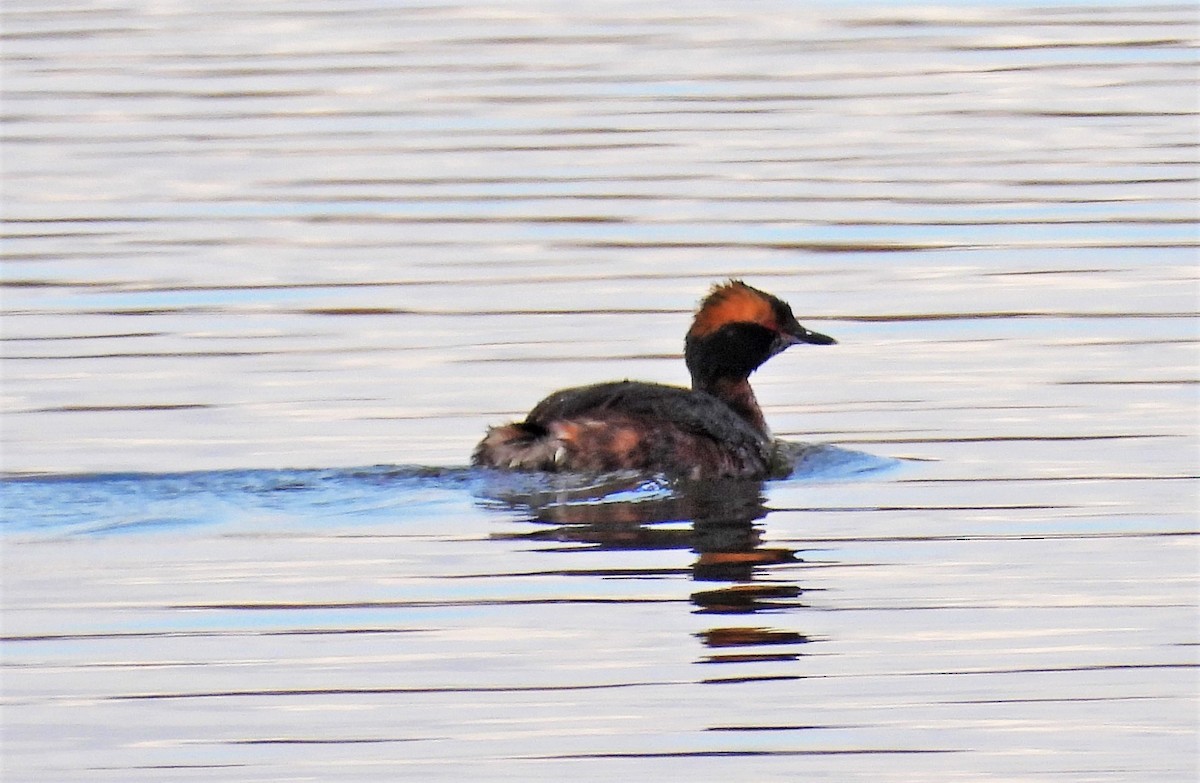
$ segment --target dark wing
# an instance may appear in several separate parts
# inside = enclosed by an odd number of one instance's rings
[[[721,401],[707,393],[674,386],[632,381],[618,381],[568,389],[554,393],[537,404],[527,417],[526,424],[544,427],[554,420],[575,418],[584,415],[602,415],[607,412],[618,413],[652,422],[670,422],[682,430],[702,436],[737,449],[763,450],[765,438]]]

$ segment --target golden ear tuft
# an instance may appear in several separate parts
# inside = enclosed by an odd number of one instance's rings
[[[701,304],[688,334],[691,337],[703,337],[716,331],[726,324],[740,322],[756,323],[772,330],[778,329],[773,303],[768,295],[737,280],[731,280],[725,283],[715,285]]]

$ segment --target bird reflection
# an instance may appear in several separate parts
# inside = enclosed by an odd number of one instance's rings
[[[804,644],[809,638],[797,632],[766,627],[752,622],[732,625],[733,618],[803,607],[801,586],[781,578],[776,566],[801,562],[794,549],[764,545],[760,522],[767,514],[763,483],[755,480],[657,481],[633,475],[619,475],[591,481],[542,478],[540,482],[512,483],[512,478],[501,478],[484,493],[489,504],[518,510],[539,528],[530,532],[502,535],[506,538],[582,545],[601,550],[650,550],[689,549],[697,555],[690,568],[691,579],[705,587],[690,595],[695,613],[725,618],[724,623],[696,635],[711,654],[701,658],[704,663],[793,660],[799,653],[780,650],[778,646]]]

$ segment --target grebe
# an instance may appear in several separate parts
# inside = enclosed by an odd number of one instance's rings
[[[786,302],[737,280],[715,285],[702,301],[685,338],[685,362],[691,376],[691,389],[627,380],[559,390],[538,403],[523,421],[490,428],[472,454],[472,464],[512,470],[593,473],[628,470],[693,478],[739,477],[764,479],[786,467],[773,464],[774,444],[747,377],[771,357],[796,344],[834,345],[835,339],[801,327]]]

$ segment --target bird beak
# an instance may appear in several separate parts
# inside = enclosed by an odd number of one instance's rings
[[[792,331],[778,333],[771,347],[771,354],[775,355],[794,345],[805,343],[819,345],[828,345],[837,343],[834,338],[807,329],[802,326],[797,325]]]
[[[780,337],[786,344],[782,347],[803,343],[819,345],[827,345],[836,344],[837,341],[833,338],[826,335],[809,330],[804,327],[797,324],[795,329],[791,331],[780,335]]]
[[[826,335],[809,330],[801,326],[798,331],[792,335],[798,342],[820,345],[829,345],[838,343],[835,339]]]

